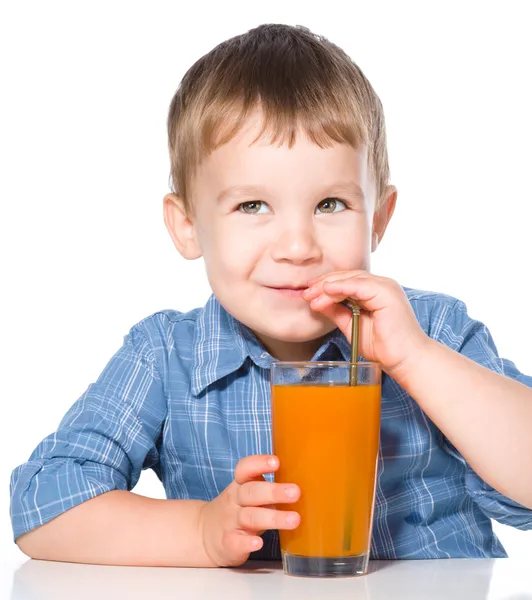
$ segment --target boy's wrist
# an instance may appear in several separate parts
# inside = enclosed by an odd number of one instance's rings
[[[205,501],[200,506],[198,511],[197,522],[198,539],[204,555],[204,560],[205,564],[200,565],[204,567],[217,567],[224,566],[214,557],[212,549],[212,545],[209,541],[209,535],[212,535],[212,531],[209,533],[209,514],[210,502]]]
[[[433,352],[439,345],[435,340],[423,333],[412,345],[407,356],[402,362],[390,369],[383,368],[384,371],[406,390],[410,387],[410,384],[420,370],[426,368],[427,362]]]

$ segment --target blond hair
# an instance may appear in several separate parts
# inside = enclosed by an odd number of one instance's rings
[[[261,26],[221,43],[195,63],[184,76],[171,102],[167,121],[172,190],[188,204],[191,186],[198,166],[209,153],[232,138],[240,129],[252,111],[260,107],[263,117],[263,128],[257,139],[268,134],[273,142],[294,144],[298,127],[302,129],[310,139],[321,147],[330,146],[332,142],[345,143],[357,148],[366,143],[368,152],[368,166],[376,185],[376,203],[380,200],[389,178],[389,169],[383,108],[379,98],[359,67],[338,47],[323,37],[314,34],[305,27],[273,24]]]

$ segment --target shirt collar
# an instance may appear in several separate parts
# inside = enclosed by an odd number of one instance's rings
[[[336,327],[326,338],[312,359],[312,361],[350,361],[351,351],[350,344],[344,334]]]
[[[248,359],[261,368],[268,369],[275,359],[268,353],[252,331],[232,316],[212,294],[205,306],[200,310],[194,333],[193,360],[191,375],[191,390],[193,395],[198,396],[211,384],[239,370]],[[336,328],[326,338],[312,360],[350,360],[350,347],[346,337]]]

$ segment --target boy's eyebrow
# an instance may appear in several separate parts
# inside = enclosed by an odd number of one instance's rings
[[[353,181],[348,181],[342,182],[335,183],[324,188],[325,193],[329,194],[334,193],[345,193],[350,195],[359,197],[361,200],[365,200],[365,195],[361,187],[357,182]]]
[[[227,188],[223,190],[218,194],[217,198],[217,202],[221,202],[225,200],[229,197],[246,196],[263,196],[266,192],[266,188],[259,186],[255,186],[235,185]]]
[[[258,186],[235,185],[224,189],[217,195],[217,202],[221,202],[230,197],[244,196],[249,197],[251,196],[260,198],[266,195],[267,191],[265,187]],[[344,193],[361,198],[364,202],[365,198],[364,193],[360,185],[354,181],[349,181],[331,184],[333,185],[324,186],[322,195],[337,193]]]

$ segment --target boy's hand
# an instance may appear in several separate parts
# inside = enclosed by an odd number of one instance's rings
[[[297,512],[277,510],[273,504],[292,503],[300,498],[300,490],[296,485],[266,482],[262,474],[274,472],[279,468],[279,461],[276,456],[262,455],[244,457],[238,464],[235,470],[234,481],[217,497],[203,506],[200,517],[200,529],[202,533],[205,551],[216,566],[239,566],[247,560],[251,552],[259,550],[264,545],[260,535],[265,531],[271,529],[294,529],[299,525],[300,517]]]
[[[393,280],[373,275],[365,271],[348,271],[332,273],[310,281],[308,289],[304,292],[303,296],[313,310],[320,312],[332,320],[350,341],[352,311],[339,303],[347,298],[353,299],[361,309],[359,351],[365,359],[381,363],[383,369],[390,375],[406,369],[408,364],[413,363],[429,342],[429,338],[420,327],[408,300],[401,287]]]

